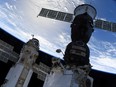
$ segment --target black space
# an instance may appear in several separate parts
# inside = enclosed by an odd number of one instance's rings
[[[0,62],[0,85],[2,85],[2,83],[3,83],[8,72],[10,68],[14,63],[10,61],[9,60],[7,64],[1,61]]]
[[[116,87],[116,74],[113,74],[100,71],[94,70],[93,70],[90,72],[90,76],[94,78],[94,80],[93,87]]]
[[[116,74],[112,74],[108,73],[95,70],[92,69],[90,73],[90,76],[94,78],[94,80],[93,87],[116,87]],[[24,43],[25,42],[23,42],[20,40],[14,37],[0,28],[0,39],[12,45],[13,47],[14,45],[14,50],[15,52],[20,53],[20,51]],[[11,61],[10,62],[9,60],[7,64],[0,61],[0,86],[4,81],[5,77],[8,71],[13,64]],[[40,64],[39,63],[40,61],[44,63],[49,66],[53,65],[51,63],[51,58],[52,56],[41,51],[39,51],[39,55],[40,55],[38,59],[37,58],[36,63]],[[39,86],[37,87],[42,87],[43,83],[43,81],[37,79],[37,74],[33,73],[32,77],[28,86],[29,87],[35,87]]]
[[[44,82],[41,80],[37,79],[37,74],[35,73],[33,73],[29,83],[28,86],[29,87],[42,87]]]
[[[0,27],[0,39],[6,42],[7,43],[8,43],[13,46],[14,46],[14,49],[13,50],[17,53],[19,54],[22,47],[24,43],[25,42],[23,42],[10,34],[6,32],[2,29]]]
[[[48,54],[41,51],[39,51],[39,56],[36,61],[36,62],[38,65],[40,61],[50,67],[52,66],[52,60],[51,62],[52,56]]]

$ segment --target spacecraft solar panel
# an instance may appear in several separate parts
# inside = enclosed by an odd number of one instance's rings
[[[41,61],[38,66],[38,64],[34,64],[33,68],[34,72],[38,74],[38,77],[37,78],[43,81],[45,81],[46,76],[48,73],[49,71],[50,73],[50,67],[49,67],[43,63]]]
[[[114,23],[102,20],[96,19],[95,22],[95,27],[98,28],[110,31],[115,32],[116,32],[116,23]]]
[[[14,47],[9,44],[8,44],[5,42],[1,40],[0,41],[0,48],[2,49],[6,49],[13,50]]]
[[[42,8],[41,13],[40,11],[39,16],[41,16],[46,17],[49,11],[49,10]]]
[[[1,60],[6,63],[9,59],[10,60],[16,63],[18,61],[18,57],[14,55],[11,54],[11,50],[9,53],[1,51],[0,52],[0,60]],[[14,52],[13,51],[13,53],[14,53]]]
[[[67,13],[64,20],[66,22],[72,22],[73,19],[73,15],[68,13]]]
[[[42,73],[44,72],[38,71],[38,75],[37,78],[43,81],[45,81],[46,75],[47,74]]]
[[[2,61],[6,63],[8,62],[8,59],[5,57],[1,55],[0,56],[0,61]]]
[[[111,31],[111,22],[103,21],[103,29]]]
[[[11,55],[9,56],[9,60],[10,60],[16,63],[18,61],[18,57],[13,56],[15,55]]]
[[[43,63],[41,61],[39,64],[39,68],[43,71],[47,73],[50,71],[50,67],[49,67]]]
[[[102,21],[100,20],[95,20],[95,27],[98,28],[103,28],[102,23]]]
[[[38,16],[46,17],[49,18],[62,21],[67,22],[72,22],[73,18],[73,14],[63,12],[51,10],[49,9],[42,8],[42,9],[39,14]],[[96,28],[97,28],[110,31],[115,32],[116,32],[116,23],[114,23],[102,20],[98,19],[97,20],[96,18],[94,23]]]
[[[67,13],[62,12],[58,12],[58,14],[56,18],[58,20],[59,20],[63,21],[66,14]]]
[[[8,62],[8,58],[9,58],[8,54],[4,53],[6,52],[0,51],[0,60],[6,63]]]
[[[112,25],[111,31],[114,32],[116,32],[116,23],[111,23]]]
[[[43,8],[42,9],[40,12],[38,16],[41,16],[49,18],[58,20],[68,22],[72,22],[73,18],[73,14],[62,12],[51,10]]]
[[[48,14],[47,15],[48,19],[49,18],[55,19],[57,15],[58,12],[57,11],[49,10]]]

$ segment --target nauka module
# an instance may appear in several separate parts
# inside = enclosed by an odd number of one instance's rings
[[[21,51],[19,61],[13,66],[11,68],[8,74],[7,74],[5,83],[1,86],[3,87],[27,87],[32,74],[34,70],[33,69],[35,61],[39,54],[38,52],[39,48],[39,41],[37,39],[33,38],[34,39],[29,40],[23,47]]]

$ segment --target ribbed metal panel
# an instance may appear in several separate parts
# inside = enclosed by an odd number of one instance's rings
[[[68,22],[72,22],[73,18],[73,14],[62,12],[52,10],[43,8],[42,9],[39,14],[38,16],[46,17],[49,18],[58,20]]]
[[[15,56],[14,54],[16,53],[14,51],[13,54],[5,52],[5,51],[0,50],[0,60],[6,63],[7,63],[8,60],[10,60],[14,62],[17,62],[19,58],[19,56]]]

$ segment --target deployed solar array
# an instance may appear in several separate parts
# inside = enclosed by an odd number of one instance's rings
[[[66,22],[70,22],[71,23],[73,19],[74,15],[72,14],[63,12],[51,10],[49,9],[42,8],[42,9],[37,17],[40,16],[49,18],[62,21]],[[115,32],[116,32],[116,23],[106,21],[98,19],[96,19],[94,25],[95,23],[95,27],[98,28],[110,31]]]
[[[37,79],[38,78],[43,81],[45,81],[46,76],[50,71],[50,67],[49,67],[43,63],[41,61],[38,66],[38,64],[34,64],[33,67],[34,72],[38,73]]]
[[[41,16],[54,19],[67,22],[72,22],[73,18],[73,14],[63,12],[51,10],[43,8],[42,9],[38,16]]]
[[[14,55],[14,52],[9,51],[11,52],[9,53],[5,52],[1,50],[0,51],[0,60],[6,63],[9,61],[7,60],[10,60],[14,62],[17,62],[19,57]]]
[[[116,32],[116,23],[114,23],[110,22],[97,19],[95,21],[95,27],[98,28],[110,31],[115,32]]]
[[[7,60],[10,60],[14,62],[17,62],[19,57],[19,55],[15,52],[13,50],[13,46],[10,45],[6,43],[1,40],[0,41],[0,60],[6,63],[9,61]]]

